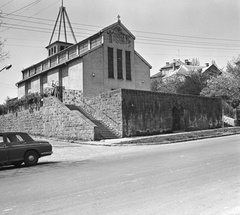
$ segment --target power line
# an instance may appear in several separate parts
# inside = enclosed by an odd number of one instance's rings
[[[223,50],[230,50],[237,51],[240,49],[235,49],[233,48],[240,45],[230,46],[232,44],[217,44],[203,43],[186,41],[182,41],[166,40],[165,41],[161,40],[147,40],[141,39],[138,41],[136,41],[136,43],[150,45],[170,46],[176,46],[192,48],[210,49]],[[3,25],[11,26],[12,28],[16,29],[32,31],[38,32],[49,33],[51,30],[52,29],[39,27],[38,28],[30,26],[20,25],[9,24],[3,23]],[[87,33],[77,32],[82,35]],[[17,26],[19,27],[14,27]]]
[[[155,41],[168,42],[168,41],[172,43],[183,43],[190,44],[194,43],[196,45],[202,45],[219,46],[234,46],[232,47],[240,46],[240,44],[219,43],[202,42],[196,41],[182,40],[170,39],[155,37],[140,36],[139,35],[140,41],[142,37],[144,39],[142,40]],[[32,21],[28,21],[26,22],[37,24],[43,25],[52,26],[52,24],[45,23]],[[95,30],[79,28],[75,28],[75,29],[89,31],[93,31]],[[19,19],[10,18],[10,19],[17,20]],[[29,27],[27,26],[22,26],[25,27]],[[7,23],[3,23],[6,24],[7,26]],[[8,24],[11,25],[13,24]],[[31,25],[30,28],[32,27]]]
[[[1,6],[0,7],[1,8],[2,8],[7,5],[11,3],[11,2],[15,0],[12,0],[8,2]]]
[[[220,46],[221,48],[225,48],[229,47],[233,48],[238,47],[240,46],[240,44],[219,43],[215,43],[194,41],[190,41],[170,39],[151,37],[144,37],[140,36],[140,41],[156,42],[154,44],[161,42],[168,43],[182,44],[190,45],[201,46],[207,45],[208,47],[211,46]],[[50,31],[52,30],[48,28],[36,27],[26,25],[22,25],[12,24],[2,23],[2,25],[11,26],[12,28],[16,26],[19,29],[23,28],[23,30],[30,29],[34,29],[32,30],[39,29],[36,31],[42,30],[51,32]],[[80,35],[85,34],[82,32],[78,32]],[[80,29],[86,31],[87,29]],[[49,26],[50,26],[50,24],[46,24]],[[36,23],[35,21],[34,23]],[[42,24],[41,22],[40,24]],[[77,28],[79,29],[81,28]],[[149,42],[148,44],[150,44]]]
[[[132,32],[134,32],[145,33],[157,35],[171,36],[176,37],[190,38],[197,39],[212,40],[230,41],[237,42],[235,41],[240,42],[240,40],[227,39],[219,38],[204,37],[192,36],[183,35],[171,34],[162,33],[152,32],[148,32],[142,31],[132,30]]]
[[[240,46],[240,44],[233,43],[235,44],[227,43],[219,43],[205,42],[197,41],[183,40],[169,39],[161,38],[149,37],[145,37],[139,36],[140,40],[144,40],[156,42],[160,41],[163,42],[179,43],[194,44],[202,45],[219,46],[234,46],[232,47]],[[141,39],[142,38],[144,39]]]
[[[47,7],[41,10],[30,17],[28,17],[28,19],[31,18],[36,15],[47,9],[59,1],[60,0],[57,1],[53,3]],[[19,24],[23,22],[28,20],[26,20],[26,18],[25,20],[21,20],[21,21],[16,24]],[[11,28],[8,28],[3,31],[8,30]],[[40,1],[36,3],[36,4],[40,2],[42,0],[38,0]],[[7,18],[9,17],[4,17]],[[13,15],[12,13],[11,15]]]
[[[0,83],[0,87],[3,88],[15,89],[17,88],[9,85],[5,85],[2,83]]]
[[[239,49],[226,49],[218,47],[213,47],[203,46],[205,47],[194,46],[194,44],[192,44],[193,46],[188,45],[184,45],[178,44],[177,45],[171,44],[166,44],[156,43],[140,42],[136,41],[136,43],[144,44],[148,45],[152,45],[165,46],[169,46],[180,47],[195,48],[207,49],[207,50],[211,49],[216,50],[228,50],[239,51]]]
[[[229,39],[221,38],[216,38],[204,37],[190,36],[186,35],[170,34],[154,32],[141,31],[135,30],[131,30],[132,32],[136,32],[145,34],[167,36],[177,37],[184,38],[198,39],[209,40],[216,40],[232,42],[240,42],[240,40]],[[99,26],[86,24],[80,23],[72,23],[72,24],[84,26],[98,28],[103,28],[103,26]],[[37,18],[33,18],[33,19],[38,20],[42,20],[47,21],[49,22],[54,23],[54,20],[49,19]],[[29,18],[31,17],[25,16],[15,15],[13,16]],[[93,31],[97,31],[95,30],[90,30]],[[3,17],[4,19],[4,16]]]
[[[40,18],[32,17],[21,15],[12,14],[11,16],[13,16],[23,18],[32,19],[45,21],[50,22],[52,23],[52,27],[55,22],[55,20],[48,19],[44,18]],[[90,25],[90,24],[77,23],[71,22],[72,24],[77,25],[86,26],[88,27],[101,28],[102,30],[103,26]],[[6,16],[6,13],[3,13],[3,15],[5,14]],[[2,18],[7,18],[3,16]]]
[[[26,22],[30,23],[44,25],[53,27],[52,26],[54,25],[52,24],[39,22],[26,20]],[[94,32],[96,32],[96,30],[89,29],[83,28],[74,27],[76,28],[74,29],[82,30],[86,30]],[[18,20],[20,19],[10,18],[7,17],[6,19],[14,20]],[[16,24],[9,24],[10,25],[18,25]],[[9,25],[7,24],[9,23],[3,23],[7,25]]]
[[[24,10],[24,11],[39,3],[41,0],[37,0],[23,7],[12,12],[8,14],[5,14],[8,16],[13,14],[19,11]]]

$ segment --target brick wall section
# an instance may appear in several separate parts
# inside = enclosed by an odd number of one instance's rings
[[[222,123],[222,108],[221,99],[182,95],[172,94],[156,93],[144,91],[122,90],[123,126],[123,137],[152,134],[158,134],[168,132],[175,130],[189,131],[192,130],[201,130],[221,127]]]
[[[73,105],[80,106],[88,113],[97,120],[101,121],[111,129],[117,136],[122,137],[122,130],[123,132],[122,123],[122,103],[121,90],[109,91],[111,92],[100,94],[99,96],[87,97],[83,97],[81,92],[80,91],[72,90],[65,90],[63,96],[63,103],[66,104],[71,104]]]
[[[43,107],[41,107],[39,111],[34,111],[31,113],[27,110],[21,111],[16,114],[9,114],[0,116],[0,131],[22,131],[27,132],[34,135],[39,135],[47,137],[52,137],[60,139],[71,140],[94,140],[94,124],[76,111],[71,111],[64,105],[58,100],[54,97],[50,97],[48,98],[44,98]]]

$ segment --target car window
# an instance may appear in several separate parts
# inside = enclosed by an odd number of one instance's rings
[[[0,135],[0,144],[4,142],[3,135]]]
[[[17,141],[24,141],[24,140],[21,135],[16,135],[17,139]]]
[[[17,142],[24,141],[24,140],[21,136],[17,134],[18,135],[14,134],[8,134],[7,137],[9,142]]]
[[[27,133],[23,133],[21,134],[20,134],[23,139],[23,140],[28,141],[34,141]]]

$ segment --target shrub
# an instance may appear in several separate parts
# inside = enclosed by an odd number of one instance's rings
[[[0,115],[1,115],[9,113],[15,113],[23,109],[29,109],[30,113],[31,112],[35,109],[39,109],[42,105],[42,96],[38,93],[32,93],[19,99],[18,98],[8,99],[7,98],[6,104],[0,105]]]

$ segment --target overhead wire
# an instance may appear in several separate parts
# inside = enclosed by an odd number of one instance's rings
[[[12,0],[0,6],[0,8],[2,8],[7,5],[11,3],[11,2],[15,0]]]
[[[6,16],[8,16],[15,13],[20,11],[23,10],[25,11],[26,10],[39,3],[41,0],[37,0],[25,6],[23,6],[23,7],[16,10],[10,13],[6,14]]]
[[[236,50],[235,47],[240,47],[240,44],[233,44],[228,42],[231,42],[236,41],[240,42],[240,40],[230,40],[219,38],[207,38],[203,37],[187,36],[181,35],[165,34],[153,32],[135,31],[137,30],[134,31],[144,33],[146,34],[165,35],[183,38],[188,38],[192,40],[181,40],[177,39],[161,38],[157,37],[141,36],[143,35],[138,36],[138,40],[137,42],[142,44],[149,45],[157,45],[172,46],[173,44],[177,44],[181,47],[188,47],[192,48],[192,46],[198,47],[201,48],[208,48],[227,50],[225,49]],[[37,27],[37,28],[32,26],[22,25],[10,24],[4,23],[1,25],[10,25],[11,27],[12,28],[20,30],[24,30],[37,31],[47,33],[51,31],[52,29]],[[92,29],[81,28],[75,27],[75,29],[79,30],[83,30],[80,32],[76,32],[76,36],[77,35],[83,36],[83,34],[88,35],[90,34],[90,32],[96,31]],[[193,40],[191,39],[215,40],[213,41],[217,40],[227,42],[229,43],[216,43],[204,41],[199,41]],[[45,26],[52,26],[51,24],[26,20],[26,22],[31,23],[37,24]],[[42,19],[49,21],[53,22],[53,20],[46,19]],[[14,18],[9,18],[12,19],[17,20]],[[90,31],[87,34],[86,31]],[[78,23],[78,25],[82,25],[80,24]],[[56,3],[55,1],[53,4]],[[38,17],[37,20],[39,20]],[[86,25],[89,26],[91,25]],[[167,44],[170,43],[172,44]]]
[[[239,50],[238,47],[240,47],[240,44],[231,44],[203,42],[193,41],[176,40],[170,39],[156,38],[146,37],[142,37],[140,36],[139,40],[136,41],[136,43],[148,45],[175,46],[193,48],[209,49],[224,50],[235,50],[235,51]],[[19,25],[2,23],[3,26],[5,26],[20,30],[26,30],[30,31],[46,33],[50,33],[52,29],[48,28],[40,27],[36,27],[24,25]],[[83,32],[76,32],[76,35],[81,35],[81,36],[85,35],[89,35],[91,33]],[[86,29],[82,29],[86,31],[88,30]]]
[[[240,40],[222,38],[204,37],[184,35],[173,34],[169,34],[157,32],[150,32],[146,31],[132,30],[132,32],[136,32],[138,40],[136,40],[136,44],[140,44],[144,46],[161,46],[176,47],[200,49],[212,50],[231,51],[238,51],[240,46]],[[21,10],[26,10],[32,7],[40,2],[42,0],[37,0],[13,12],[8,14],[4,12],[2,18],[9,20],[21,21],[16,24],[6,23],[2,23],[2,26],[18,30],[22,30],[35,32],[48,33],[53,30],[47,27],[53,26],[54,20],[43,18],[33,17],[36,15],[47,9],[58,2],[59,0],[55,2],[38,12],[31,16],[26,16],[17,14],[15,13]],[[100,27],[101,29],[104,27],[100,26],[92,25],[80,23],[71,23],[75,25],[74,29],[80,30],[75,32],[78,37],[84,37],[83,35],[91,36],[89,32],[98,32]],[[30,25],[19,25],[23,22],[28,23]],[[22,46],[18,44],[7,44],[14,46]],[[31,26],[31,24],[36,24],[42,27]],[[28,46],[31,47],[37,47],[35,46]],[[11,1],[7,3],[8,5]],[[98,28],[98,30],[95,29]]]

